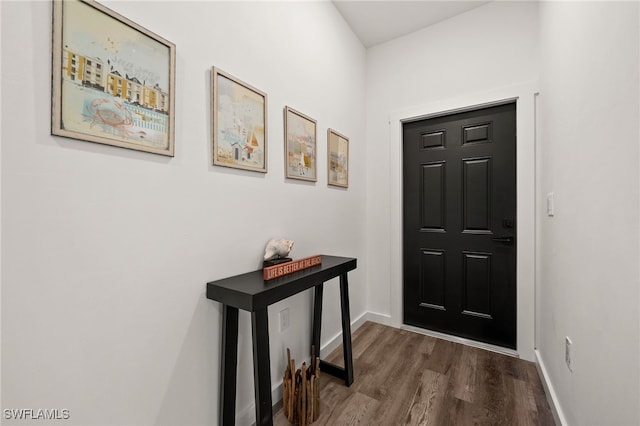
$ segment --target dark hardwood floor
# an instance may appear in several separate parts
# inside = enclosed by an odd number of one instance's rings
[[[340,380],[324,374],[321,379],[321,414],[315,425],[553,425],[554,421],[534,364],[523,360],[367,321],[353,335],[354,384],[348,388]],[[280,409],[274,416],[274,425],[289,425]],[[341,346],[326,359],[338,364],[342,356]]]

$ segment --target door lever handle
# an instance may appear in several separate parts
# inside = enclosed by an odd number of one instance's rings
[[[506,245],[513,245],[514,241],[514,237],[508,236],[506,237],[496,237],[492,238],[492,241],[502,243]]]

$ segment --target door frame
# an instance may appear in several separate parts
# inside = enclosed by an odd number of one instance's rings
[[[403,327],[403,275],[402,271],[403,257],[402,215],[403,203],[402,192],[403,186],[402,171],[402,123],[406,121],[429,118],[502,104],[516,101],[516,166],[517,250],[516,270],[517,284],[517,336],[516,351],[521,358],[531,361],[535,361],[534,346],[535,325],[536,215],[535,191],[536,173],[536,136],[535,97],[538,91],[538,82],[527,83],[438,101],[394,111],[390,115],[389,151],[390,183],[390,239],[389,244],[391,304],[391,313],[390,322],[392,326]]]

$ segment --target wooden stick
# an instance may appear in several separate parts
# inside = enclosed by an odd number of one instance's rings
[[[285,417],[288,418],[288,382],[285,378],[285,380],[283,380],[283,412]]]
[[[311,423],[310,415],[311,415],[313,405],[313,401],[311,389],[310,387],[311,381],[310,379],[312,376],[307,380],[306,387],[307,385],[307,396],[308,400],[307,409],[307,424]]]
[[[312,387],[311,386],[313,379],[314,375],[310,375],[309,379],[307,382],[308,396],[309,400],[307,412],[307,423],[309,424],[313,421],[312,418],[313,407],[314,403]]]
[[[302,370],[301,375],[302,380],[301,381],[301,398],[302,402],[301,417],[301,426],[306,426],[306,418],[307,420],[306,413],[307,406],[306,389],[306,363],[303,362],[301,369]]]
[[[311,375],[311,379],[309,382],[309,393],[311,396],[311,408],[309,411],[309,423],[313,423],[313,411],[316,406],[316,394],[313,390],[314,385],[315,386],[316,381],[316,377],[314,374],[312,377]]]
[[[302,396],[300,392],[301,390],[300,384],[302,383],[301,376],[301,370],[296,371],[296,397],[295,395],[296,403],[296,413],[292,420],[296,424],[300,424],[300,414],[302,411]]]
[[[296,377],[295,360],[291,360],[290,367],[292,372],[291,385],[290,389],[291,397],[289,405],[290,405],[291,420],[293,421],[294,413],[295,408],[294,404],[298,401],[295,399],[296,385]]]
[[[316,406],[315,413],[315,419],[319,418],[320,412],[320,376],[321,372],[319,367],[320,365],[320,360],[318,357],[316,360],[316,377],[315,383],[316,398],[315,402]]]

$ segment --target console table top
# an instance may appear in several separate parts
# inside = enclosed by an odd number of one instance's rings
[[[247,273],[214,281],[207,283],[207,298],[231,306],[251,312],[262,309],[271,304],[284,299],[319,284],[346,273],[356,268],[358,259],[327,255],[322,255],[322,264],[287,275],[266,281],[263,278],[262,269]]]

